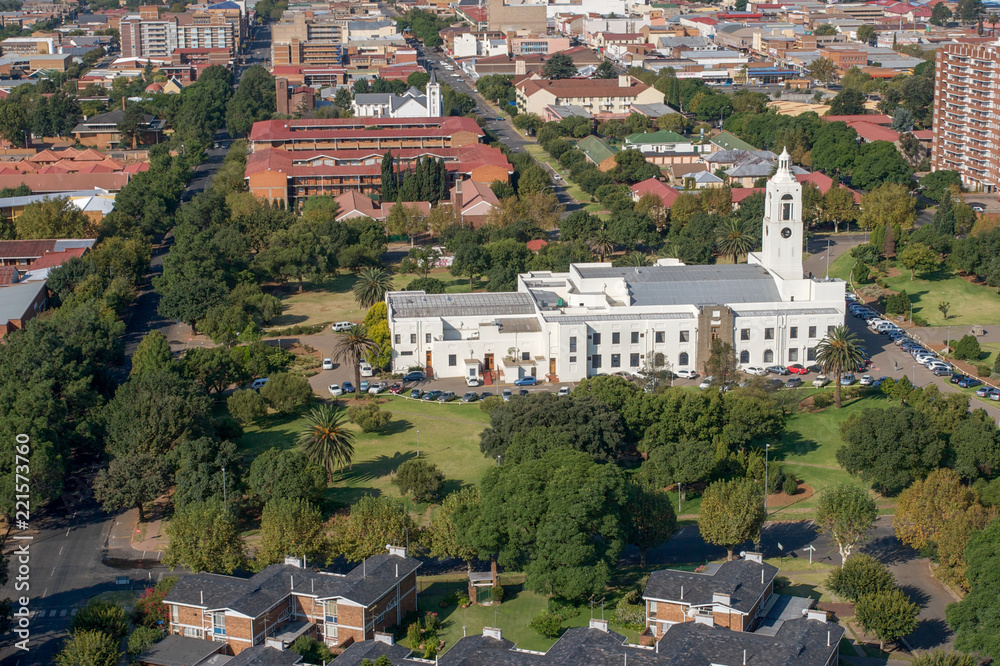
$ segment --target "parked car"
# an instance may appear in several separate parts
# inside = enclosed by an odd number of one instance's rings
[[[360,369],[360,375],[363,377],[372,377],[374,373],[374,369],[369,363],[365,361],[361,361],[359,365]]]
[[[984,385],[978,389],[975,393],[978,397],[989,397],[992,392],[997,390],[996,388]]]
[[[759,366],[749,366],[744,368],[744,372],[751,375],[756,376],[763,376],[767,374],[767,371],[763,367]]]
[[[368,380],[361,380],[359,390],[362,393],[367,393],[372,383]]]
[[[960,388],[972,388],[981,385],[982,381],[977,378],[971,377],[967,377],[957,383]]]
[[[698,373],[693,370],[679,370],[676,374],[678,378],[685,379],[694,379],[698,377]]]
[[[932,373],[936,376],[949,376],[953,371],[951,368],[942,366],[936,366],[932,368]]]
[[[780,365],[773,365],[766,368],[768,373],[780,375],[786,375],[790,374],[788,369],[784,366]]]
[[[333,367],[333,362],[331,358],[324,358],[322,364],[322,370],[332,370],[334,366]]]
[[[821,374],[815,378],[812,382],[812,386],[819,388],[824,386],[830,383],[830,379],[825,375]]]
[[[711,387],[714,379],[712,376],[706,376],[703,380],[699,385],[699,389],[705,390]]]
[[[1000,389],[994,389],[994,391],[989,395],[989,399],[995,401],[1000,401]]]
[[[342,385],[343,392],[346,394],[349,393],[354,393],[355,389],[353,385],[350,381],[345,381]]]
[[[449,402],[455,400],[457,396],[454,392],[442,392],[440,396],[438,396],[437,401],[442,403]]]
[[[343,389],[337,384],[330,384],[328,388],[329,391],[332,396],[336,397],[344,394]]]
[[[474,377],[470,376],[471,377],[466,377],[466,383],[468,387],[477,387],[482,384],[482,380],[478,377]]]
[[[537,384],[537,378],[533,376],[526,376],[515,380],[514,385],[517,386],[533,386]]]
[[[798,376],[792,376],[784,384],[786,388],[796,388],[802,385],[802,379]]]
[[[820,366],[816,365],[811,365],[806,367],[808,372],[822,373],[822,369]]]
[[[859,384],[862,386],[870,386],[874,383],[875,379],[870,375],[866,374],[861,377]]]
[[[434,390],[423,393],[422,400],[427,401],[433,401],[437,400],[445,392],[438,390]]]
[[[521,397],[526,397],[531,393],[526,389],[521,388],[517,394]]]
[[[395,383],[389,386],[389,392],[394,395],[398,395],[402,392],[403,388],[401,384]]]
[[[775,378],[769,378],[764,381],[764,387],[766,390],[773,391],[779,389],[784,385],[781,379]]]
[[[501,396],[504,402],[507,402],[511,400],[512,396],[512,391],[509,389],[504,389],[502,392]]]
[[[566,396],[570,394],[571,390],[571,388],[567,386],[562,386],[559,390],[557,394],[559,396]]]
[[[412,399],[420,399],[423,393],[424,392],[419,389],[415,388],[410,391],[409,397]]]
[[[489,391],[485,391],[481,393],[480,394],[480,399],[483,400],[490,397],[494,397],[493,393]]]
[[[383,381],[371,385],[368,390],[368,394],[377,395],[387,390],[388,388],[388,383]]]
[[[475,392],[467,392],[461,397],[461,402],[468,403],[474,402],[479,400],[479,394]]]
[[[845,373],[841,378],[841,386],[849,386],[855,384],[855,378],[854,374],[850,373]]]
[[[800,364],[791,364],[786,368],[793,374],[800,375],[804,375],[808,373],[808,369],[804,366]]]
[[[424,381],[425,377],[424,373],[421,371],[413,371],[406,374],[402,379],[403,382],[415,382]]]
[[[353,326],[352,322],[338,322],[331,325],[331,329],[335,332],[340,332],[349,330]]]
[[[269,378],[259,378],[255,379],[251,385],[251,389],[258,391],[266,384]]]

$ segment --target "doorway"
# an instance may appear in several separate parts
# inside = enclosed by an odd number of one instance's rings
[[[554,358],[550,358],[549,365],[549,375],[555,376],[556,372],[556,359]]]
[[[425,361],[426,373],[428,377],[433,377],[432,362],[432,354],[431,350],[426,352]]]
[[[486,353],[484,359],[484,367],[486,372],[492,372],[494,369],[494,354],[490,353]]]

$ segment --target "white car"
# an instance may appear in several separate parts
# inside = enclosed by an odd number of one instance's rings
[[[566,396],[570,394],[571,390],[571,388],[567,386],[562,386],[559,390],[557,394],[559,396]]]
[[[870,386],[875,382],[874,378],[870,375],[866,374],[861,377],[859,384],[862,386]]]
[[[376,395],[388,389],[388,384],[385,382],[379,382],[369,387],[368,392],[369,394]]]
[[[344,391],[338,384],[330,384],[328,388],[329,392],[330,392],[331,396],[338,396],[343,395]]]
[[[353,325],[351,322],[338,322],[331,325],[331,329],[335,332],[340,332],[349,330]]]
[[[713,378],[712,376],[706,376],[703,380],[699,385],[699,389],[705,390],[712,386]]]
[[[324,358],[322,364],[322,370],[333,370],[333,362],[331,358]]]
[[[685,379],[693,379],[697,377],[698,373],[693,370],[679,370],[676,374],[678,378]]]
[[[767,372],[765,368],[758,366],[749,366],[744,368],[744,372],[751,375],[758,376],[763,376],[767,374]]]
[[[372,366],[366,361],[361,361],[359,365],[360,369],[360,375],[363,377],[372,377],[374,373]]]
[[[820,388],[830,383],[830,379],[825,375],[821,374],[812,381],[812,385],[817,388]]]

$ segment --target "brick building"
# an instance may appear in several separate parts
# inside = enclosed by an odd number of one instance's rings
[[[417,607],[416,571],[422,563],[406,556],[404,549],[389,546],[388,553],[371,557],[344,576],[305,569],[297,558],[287,558],[285,565],[271,565],[248,579],[205,573],[182,577],[164,599],[169,618],[169,634],[226,643],[231,652],[236,655],[252,646],[265,644],[286,649],[301,635],[313,636],[331,646],[347,646],[354,642],[374,638],[375,633],[398,624]]]
[[[169,58],[175,49],[222,48],[226,49],[230,57],[234,57],[239,51],[247,30],[244,17],[239,10],[198,10],[179,14],[165,13],[160,17],[157,5],[139,6],[139,13],[129,15],[123,18],[120,25],[121,53],[123,57],[156,58]]]
[[[663,103],[663,93],[628,75],[623,74],[614,79],[561,79],[555,80],[526,77],[514,82],[518,110],[522,113],[533,113],[543,118],[546,106],[578,105],[596,117],[621,116],[627,115],[632,104]]]
[[[351,150],[417,148],[452,148],[481,143],[486,135],[473,119],[455,116],[435,118],[393,119],[389,118],[273,120],[257,122],[253,125],[248,140],[252,152],[267,148],[282,148],[289,151],[304,150]]]

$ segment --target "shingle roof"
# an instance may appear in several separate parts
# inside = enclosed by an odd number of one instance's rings
[[[694,606],[713,604],[713,594],[725,594],[730,596],[730,602],[726,605],[740,612],[749,612],[778,572],[777,568],[766,563],[759,563],[745,559],[726,561],[711,573],[697,573],[672,570],[661,570],[651,573],[643,593],[643,599],[674,602]]]
[[[408,656],[410,650],[398,644],[390,645],[376,640],[368,640],[360,642],[354,642],[342,653],[337,658],[339,666],[357,666],[366,658],[372,663],[381,656],[386,655],[393,664],[401,663],[404,658]]]
[[[827,664],[845,630],[836,624],[803,618],[785,621],[775,636],[733,631],[719,627],[712,627],[692,622],[671,625],[660,640],[659,657],[663,663],[677,666],[744,663],[744,650],[746,650],[746,663],[773,666],[822,666]]]
[[[302,657],[296,653],[289,650],[280,650],[270,647],[258,645],[244,650],[227,662],[225,666],[291,666],[302,663]]]
[[[157,666],[188,666],[199,663],[224,648],[224,644],[206,640],[175,635],[168,635],[140,655],[138,659],[142,663]]]

